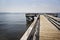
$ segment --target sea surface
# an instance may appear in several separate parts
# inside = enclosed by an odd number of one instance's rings
[[[58,17],[60,18],[60,13],[58,13]]]
[[[0,40],[19,40],[27,29],[26,26],[26,20],[25,13],[0,13]]]

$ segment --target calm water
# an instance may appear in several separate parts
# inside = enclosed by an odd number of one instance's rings
[[[16,14],[12,13],[0,13],[0,40],[19,40],[23,34],[26,30],[27,29],[26,26],[26,21],[25,14],[23,13],[14,13]]]
[[[60,13],[58,13],[58,17],[60,18]]]

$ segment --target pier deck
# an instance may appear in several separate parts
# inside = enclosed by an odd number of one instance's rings
[[[40,15],[40,27],[39,36],[40,38],[38,39],[43,40],[60,40],[60,30],[57,29],[52,23],[48,21],[46,17],[43,16],[45,15]]]

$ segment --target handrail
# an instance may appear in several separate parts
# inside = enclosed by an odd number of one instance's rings
[[[20,40],[27,40],[29,36],[35,25],[38,19],[39,15],[38,14],[35,20],[34,20],[32,24],[31,24],[27,30],[21,38]]]
[[[52,18],[53,18],[58,21],[60,21],[60,18],[49,15],[48,16]]]
[[[60,30],[60,24],[53,16],[49,15],[45,15],[50,22],[54,25]]]
[[[59,24],[58,19],[57,21],[54,17],[50,16],[48,17],[52,19],[50,20],[52,20],[59,25],[60,25],[60,22]]]

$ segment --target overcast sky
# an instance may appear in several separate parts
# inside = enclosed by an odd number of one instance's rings
[[[0,0],[0,12],[60,12],[60,0]]]

